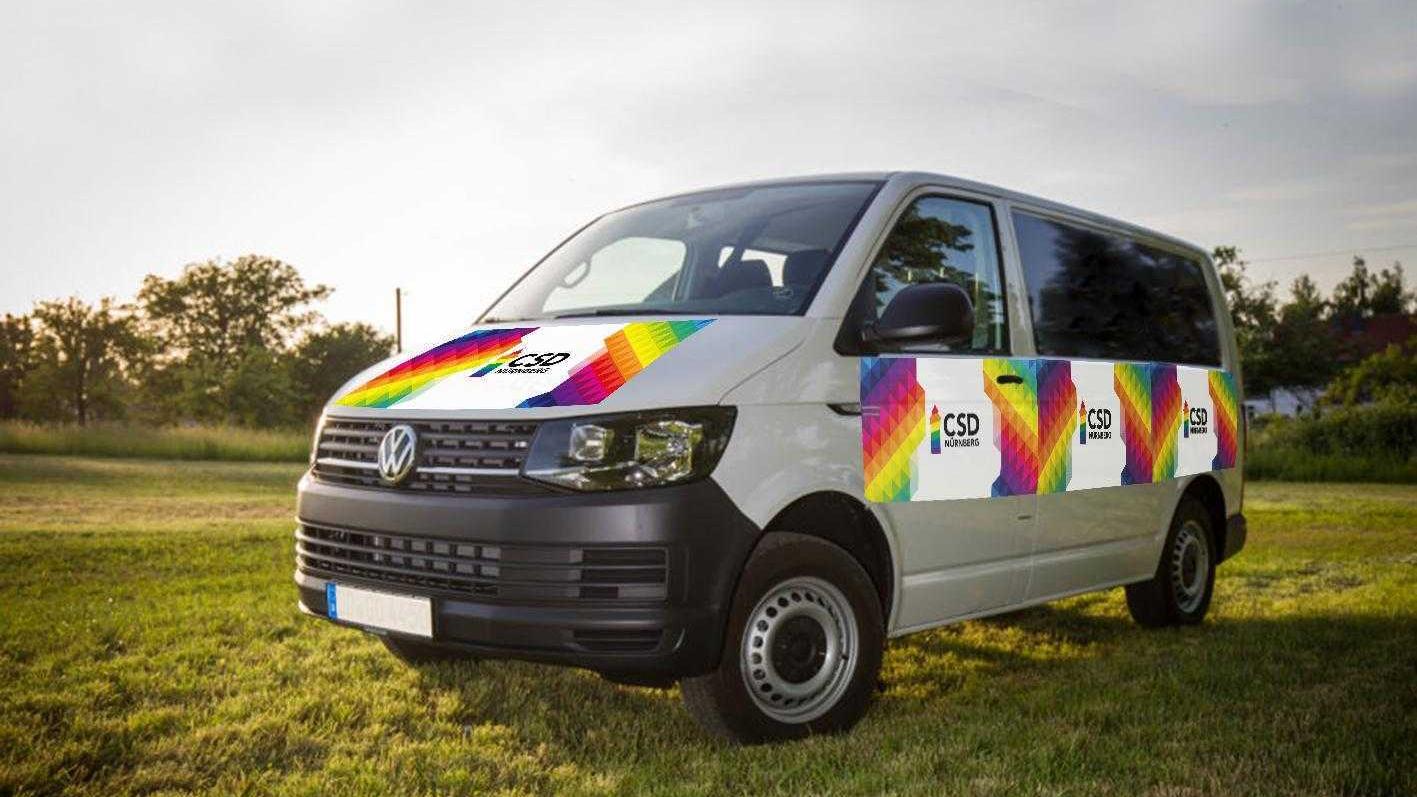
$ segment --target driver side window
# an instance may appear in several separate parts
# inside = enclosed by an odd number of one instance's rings
[[[925,196],[914,201],[900,217],[872,265],[864,290],[871,297],[864,314],[876,320],[899,291],[911,285],[945,282],[964,288],[973,305],[975,318],[974,335],[970,341],[953,345],[914,341],[905,350],[925,352],[1004,353],[1008,348],[1007,327],[999,254],[993,210],[988,204],[938,196]]]

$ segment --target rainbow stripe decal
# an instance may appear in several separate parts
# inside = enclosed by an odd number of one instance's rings
[[[1046,494],[1066,491],[1072,477],[1072,441],[1074,428],[1085,429],[1085,422],[1079,422],[1073,408],[1079,407],[1077,390],[1072,378],[1071,362],[1064,360],[1039,360],[1037,365],[1039,466],[1037,494]]]
[[[1114,367],[1115,391],[1122,404],[1122,438],[1126,447],[1126,465],[1122,472],[1122,484],[1142,484],[1158,482],[1175,477],[1177,471],[1178,435],[1182,428],[1182,409],[1184,404],[1189,416],[1189,403],[1183,400],[1177,378],[1177,367],[1169,364],[1118,363]],[[1185,431],[1189,440],[1189,426]]]
[[[1025,359],[991,359],[983,360],[983,384],[985,394],[992,404],[995,423],[994,443],[1000,454],[999,474],[991,488],[992,496],[1030,495],[1036,493],[1039,473],[1039,403],[1036,361]],[[1018,381],[1000,382],[1012,378]]]
[[[1151,484],[1153,455],[1151,375],[1149,364],[1119,363],[1114,366],[1114,389],[1120,402],[1121,435],[1125,446],[1125,464],[1120,475],[1121,485]]]
[[[1217,451],[1212,463],[1212,470],[1235,468],[1237,455],[1239,398],[1234,376],[1226,371],[1211,371],[1208,375],[1208,391],[1212,401],[1212,423],[1217,443]]]
[[[1153,450],[1152,481],[1158,482],[1176,477],[1178,450],[1178,435],[1181,419],[1182,398],[1175,365],[1165,364],[1152,364],[1151,378]]]
[[[861,362],[862,430],[865,477],[865,494],[868,500],[878,502],[909,501],[916,490],[918,476],[915,454],[924,437],[924,393],[916,379],[916,360],[912,358],[862,358]]]
[[[336,403],[343,406],[369,408],[387,408],[414,397],[450,375],[479,367],[519,344],[524,337],[537,329],[526,328],[475,330],[424,352],[397,365],[380,375],[369,380],[338,399]]]
[[[685,340],[712,322],[708,320],[680,320],[630,323],[604,339],[604,347],[574,368],[566,379],[551,390],[524,400],[518,406],[524,408],[589,405],[598,403]]]
[[[1239,398],[1234,377],[1223,371],[1171,364],[1028,358],[908,357],[862,358],[861,373],[862,432],[866,497],[877,502],[966,499],[1057,494],[1072,491],[1154,483],[1189,475],[1237,467]]]

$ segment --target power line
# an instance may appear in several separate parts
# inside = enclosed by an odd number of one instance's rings
[[[1259,263],[1306,259],[1318,257],[1348,254],[1357,254],[1381,252],[1411,249],[1417,249],[1417,243],[1410,243],[1376,247],[1358,247],[1318,252],[1313,252],[1255,259],[1244,259],[1249,263]]]

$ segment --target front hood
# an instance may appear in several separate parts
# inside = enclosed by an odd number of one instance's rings
[[[422,352],[396,355],[363,371],[340,388],[325,409],[327,414],[345,417],[456,418],[541,418],[719,403],[730,389],[801,344],[809,323],[800,317],[705,316],[701,317],[582,319],[477,326],[457,337]]]

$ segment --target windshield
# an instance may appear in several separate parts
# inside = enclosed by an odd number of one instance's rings
[[[484,323],[580,316],[656,314],[713,315],[790,315],[803,313],[855,223],[879,186],[877,182],[835,182],[772,185],[696,193],[642,204],[603,216],[572,237],[525,276],[483,316]]]

